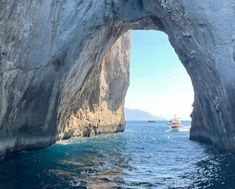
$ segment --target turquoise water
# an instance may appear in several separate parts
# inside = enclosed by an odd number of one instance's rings
[[[208,188],[235,188],[235,158],[229,153],[222,154],[210,145],[204,145],[188,140],[189,131],[184,131],[180,132],[174,131],[170,131],[166,122],[147,123],[145,122],[127,122],[126,132],[113,135],[101,136],[93,138],[80,140],[75,139],[66,141],[41,150],[20,153],[0,162],[0,189],[23,188],[31,188],[35,189],[40,188],[86,188],[95,189],[118,188],[131,188],[135,189],[146,188]],[[184,124],[189,126],[189,122]]]

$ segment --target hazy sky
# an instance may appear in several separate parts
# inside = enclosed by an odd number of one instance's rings
[[[169,42],[166,34],[158,31],[132,31],[132,45],[131,68],[131,82],[126,99],[126,107],[136,109],[147,111],[155,115],[170,118],[175,114],[184,119],[190,119],[190,115],[192,111],[193,95],[193,90],[191,81],[185,69],[178,58],[173,48]]]

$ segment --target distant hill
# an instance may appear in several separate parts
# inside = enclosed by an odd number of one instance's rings
[[[125,117],[126,121],[140,121],[155,120],[167,120],[164,118],[152,115],[149,113],[141,110],[133,109],[125,108]]]

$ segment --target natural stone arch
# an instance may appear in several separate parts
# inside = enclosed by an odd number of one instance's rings
[[[40,1],[35,0],[31,1],[6,1],[1,4],[0,21],[0,67],[0,94],[1,98],[0,105],[1,151],[16,150],[46,146],[61,138],[65,138],[75,135],[81,135],[81,132],[76,133],[76,123],[72,128],[70,120],[74,115],[81,119],[82,135],[86,136],[90,134],[95,119],[95,133],[111,132],[123,130],[123,100],[127,89],[128,81],[128,64],[121,64],[117,67],[115,62],[125,62],[128,55],[122,56],[126,52],[116,53],[124,46],[129,50],[128,37],[124,36],[110,52],[111,47],[120,36],[130,29],[156,29],[161,30],[168,34],[171,43],[190,76],[192,81],[195,93],[194,108],[192,115],[192,128],[190,134],[191,139],[207,140],[224,149],[234,150],[233,140],[235,118],[233,94],[235,90],[234,82],[235,44],[235,25],[233,21],[235,14],[233,0],[222,1],[218,0],[211,1],[163,0],[106,0],[96,1],[90,0]],[[107,64],[112,67],[125,80],[121,80],[117,75],[111,80],[112,74],[107,74]],[[111,93],[112,82],[118,79],[120,84],[118,93]],[[108,118],[103,117],[102,111],[106,111]],[[103,120],[111,120],[115,120],[110,124]],[[102,93],[106,83],[106,94]],[[93,118],[99,114],[100,119]],[[99,83],[103,78],[104,84]]]

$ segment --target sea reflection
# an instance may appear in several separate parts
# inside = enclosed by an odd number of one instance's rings
[[[230,188],[234,188],[235,184],[235,158],[233,154],[229,153],[223,153],[214,148],[214,147],[206,145],[203,145],[204,153],[205,156],[195,163],[195,169],[194,174],[188,174],[189,178],[191,178],[193,181],[192,187],[214,189]]]
[[[169,132],[166,123],[159,123],[147,124],[143,122],[135,122],[133,123],[128,123],[126,132],[120,134],[103,136],[87,139],[74,139],[62,142],[46,149],[28,152],[22,152],[0,162],[0,189],[31,188],[37,189],[41,188],[48,189],[81,188],[97,189],[124,188],[143,189],[147,188],[154,189],[177,188],[182,189],[190,188],[221,189],[234,188],[235,184],[235,159],[233,155],[229,153],[221,153],[213,147],[188,140],[188,132]]]
[[[97,189],[102,188],[102,189],[117,188],[121,186],[124,183],[123,178],[125,171],[123,171],[132,168],[128,166],[130,158],[126,152],[125,145],[126,147],[126,139],[119,134],[114,136],[106,136],[104,141],[104,137],[98,137],[94,139],[90,139],[86,142],[80,143],[81,148],[76,150],[76,156],[70,154],[68,158],[57,161],[58,165],[64,168],[62,173],[60,169],[50,171],[50,177],[56,177],[62,181],[59,182],[65,183],[65,180],[68,180],[71,187],[81,187],[93,189]],[[118,141],[116,137],[121,137],[122,140],[118,139]],[[109,141],[107,144],[107,140]],[[68,171],[64,170],[70,170]]]

